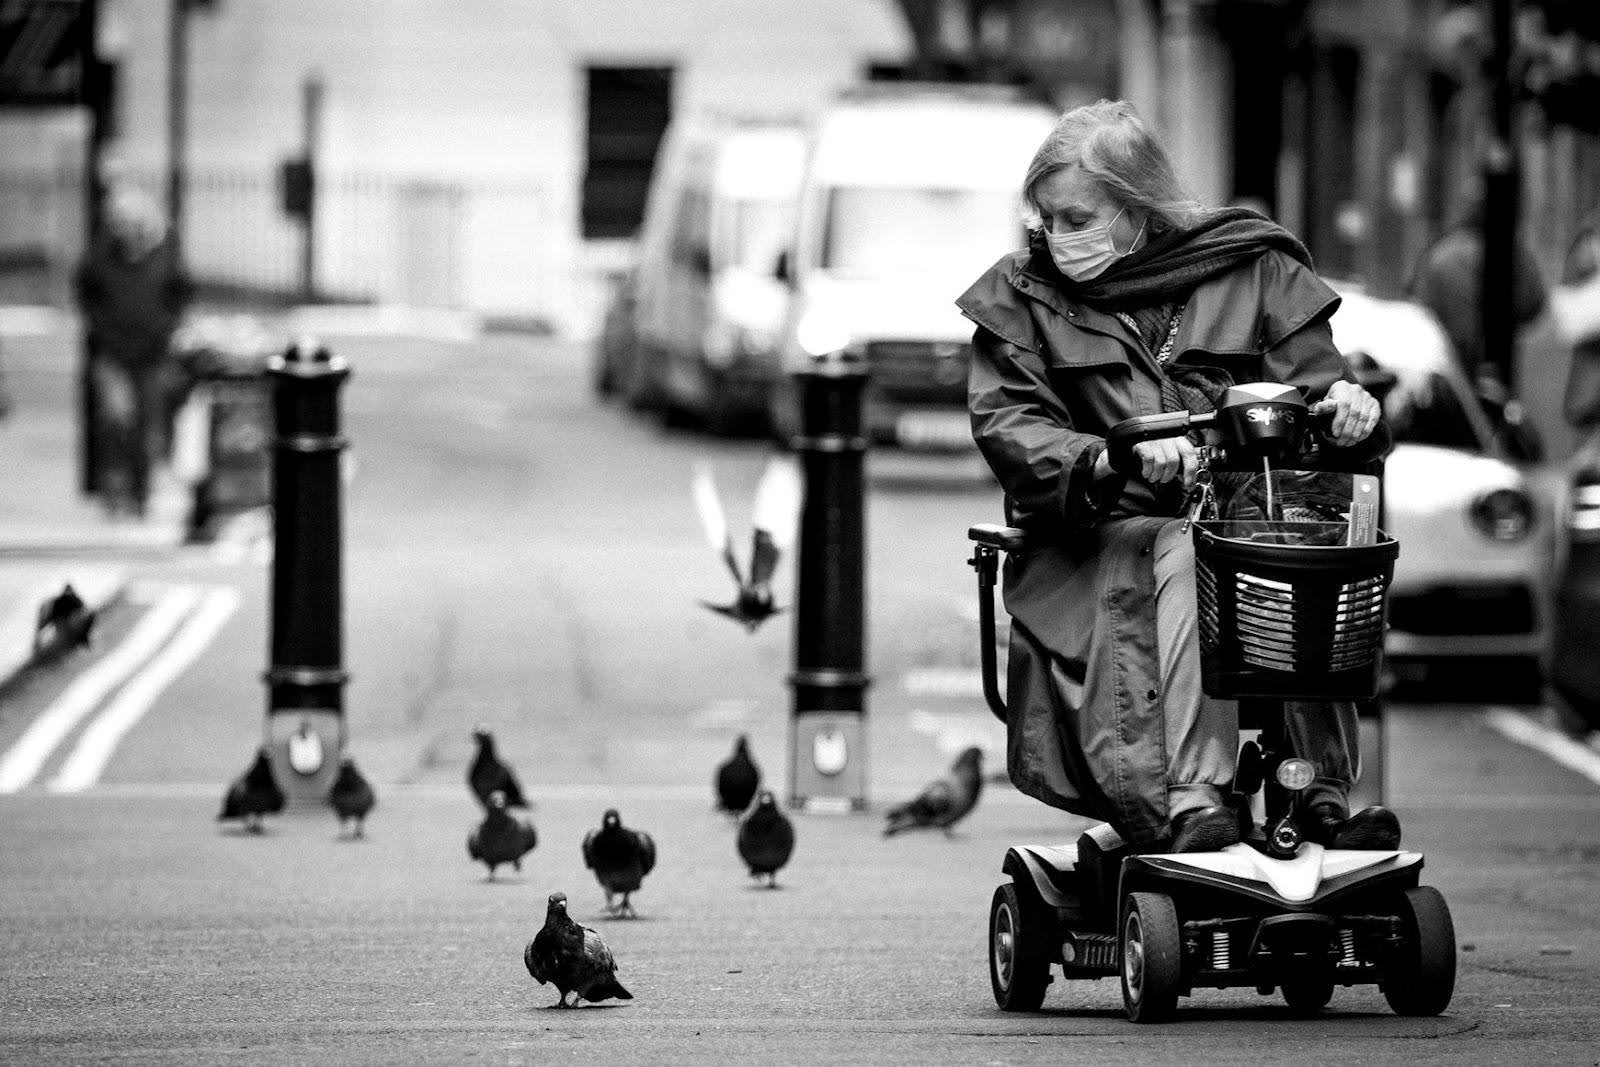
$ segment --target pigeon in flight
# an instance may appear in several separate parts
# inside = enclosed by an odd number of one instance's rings
[[[358,839],[364,836],[364,819],[376,804],[374,789],[356,767],[352,758],[347,755],[342,757],[338,773],[329,790],[327,799],[339,819],[342,833],[346,821],[352,821],[351,836]]]
[[[481,724],[474,728],[472,735],[477,745],[477,752],[468,772],[468,784],[483,806],[488,808],[490,795],[497,791],[502,792],[506,807],[527,809],[528,805],[515,772],[497,756],[494,736],[487,727]]]
[[[90,647],[93,629],[97,616],[87,605],[71,584],[67,582],[59,594],[45,600],[39,607],[33,643],[33,651],[36,656],[50,648],[64,650]]]
[[[748,866],[753,878],[767,877],[767,888],[776,888],[775,874],[790,860],[795,844],[795,831],[791,821],[778,807],[771,790],[762,790],[754,808],[740,826],[737,843],[740,856]]]
[[[281,812],[285,808],[286,797],[276,781],[271,767],[268,749],[264,746],[259,749],[255,760],[249,769],[232,782],[226,792],[222,808],[218,816],[219,821],[242,819],[245,830],[252,833],[261,833],[263,829],[262,816]]]
[[[973,745],[965,749],[956,759],[948,776],[932,782],[913,799],[887,812],[884,835],[889,836],[905,830],[917,828],[939,828],[949,834],[952,826],[971,812],[976,805],[982,788],[981,750]]]
[[[560,891],[549,895],[545,923],[524,949],[524,963],[531,976],[541,984],[554,983],[561,998],[552,1008],[574,1007],[579,999],[592,1003],[611,998],[631,1000],[633,995],[617,981],[615,975],[616,966],[612,953],[595,930],[577,923],[568,915],[566,895]],[[569,993],[575,994],[572,1005],[567,1000]]]
[[[652,870],[656,861],[656,846],[649,834],[624,827],[616,810],[608,809],[603,815],[602,826],[588,833],[581,844],[585,865],[594,871],[601,886],[605,892],[607,912],[618,918],[636,917],[629,898],[631,893],[639,890],[644,876]],[[622,894],[621,902],[613,906],[613,894]]]
[[[718,767],[716,778],[716,787],[719,810],[735,816],[742,814],[749,806],[759,786],[761,776],[759,768],[750,756],[747,735],[742,734],[737,738],[732,755]]]
[[[504,793],[497,790],[490,794],[488,808],[481,824],[468,836],[467,847],[469,859],[483,862],[488,868],[488,879],[493,881],[496,869],[500,864],[509,863],[520,873],[520,859],[536,847],[539,838],[532,824],[510,815]]]
[[[802,491],[798,469],[791,459],[774,457],[767,462],[757,487],[752,516],[752,545],[748,579],[743,573],[735,554],[727,520],[709,468],[697,463],[692,480],[692,492],[696,509],[710,544],[720,555],[738,587],[734,601],[722,605],[701,601],[703,605],[740,623],[752,633],[768,618],[782,610],[774,605],[771,582],[781,555],[792,542],[798,520]]]

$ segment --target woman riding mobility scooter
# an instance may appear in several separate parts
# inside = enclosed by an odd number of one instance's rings
[[[1241,747],[1232,789],[1265,816],[1260,830],[1220,851],[1137,855],[1104,823],[1082,835],[1075,846],[1017,845],[1008,850],[989,916],[989,964],[994,997],[1004,1011],[1038,1010],[1057,965],[1068,980],[1120,976],[1125,1010],[1135,1023],[1172,1018],[1178,998],[1198,987],[1253,987],[1265,995],[1279,989],[1292,1010],[1311,1013],[1328,1004],[1336,986],[1376,983],[1397,1014],[1440,1014],[1452,999],[1456,943],[1449,909],[1439,891],[1419,883],[1424,857],[1408,850],[1337,850],[1308,839],[1302,792],[1313,784],[1313,765],[1285,750],[1284,701],[1365,699],[1376,695],[1381,667],[1386,592],[1399,545],[1377,528],[1377,478],[1317,471],[1320,435],[1298,388],[1262,382],[1229,388],[1214,413],[1146,415],[1117,423],[1106,440],[1112,468],[1137,474],[1134,443],[1205,429],[1208,441],[1188,516],[1195,548],[1203,690],[1212,697],[1241,700],[1241,724],[1261,734]],[[1022,529],[982,523],[970,529],[979,583],[983,678],[987,703],[1003,721],[1008,717],[998,681],[993,595],[1001,553],[1027,552]]]

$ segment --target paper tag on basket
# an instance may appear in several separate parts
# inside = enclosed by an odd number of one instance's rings
[[[1352,475],[1352,500],[1350,513],[1348,545],[1372,545],[1377,541],[1380,494],[1380,481],[1374,475]]]

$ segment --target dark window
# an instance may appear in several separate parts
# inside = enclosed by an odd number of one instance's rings
[[[588,116],[581,214],[582,232],[585,238],[631,237],[637,233],[643,218],[647,194],[659,143],[670,118],[672,67],[590,67],[587,71]]]

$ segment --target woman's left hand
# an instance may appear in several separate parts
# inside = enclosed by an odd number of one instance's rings
[[[1361,386],[1341,379],[1333,383],[1325,397],[1310,408],[1314,414],[1333,413],[1328,435],[1334,445],[1346,447],[1356,444],[1368,437],[1376,426],[1381,414],[1381,408],[1377,400]]]

